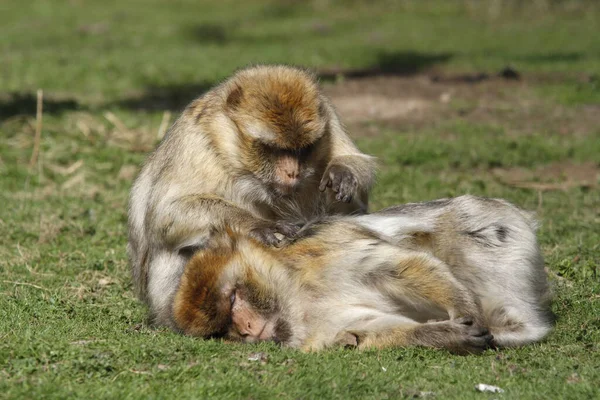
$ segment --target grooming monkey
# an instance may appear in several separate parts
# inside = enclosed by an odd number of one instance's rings
[[[129,236],[128,251],[132,266],[133,280],[139,295],[148,305],[155,322],[168,323],[170,300],[177,286],[185,264],[194,250],[202,247],[210,238],[227,227],[269,245],[277,245],[282,236],[292,236],[298,228],[282,221],[307,221],[320,215],[360,213],[366,211],[369,191],[374,176],[374,160],[358,150],[344,131],[332,106],[319,89],[314,77],[303,70],[285,66],[257,66],[242,70],[191,103],[169,130],[153,154],[149,156],[132,188],[129,207]]]
[[[304,228],[295,241],[281,248],[268,248],[251,239],[234,234],[225,234],[215,238],[208,248],[198,251],[187,265],[172,305],[172,327],[186,334],[204,337],[219,336],[250,342],[273,340],[290,347],[317,350],[335,345],[356,345],[360,348],[420,345],[447,349],[456,353],[478,353],[490,345],[503,347],[524,345],[541,339],[552,329],[552,315],[549,309],[550,296],[542,259],[536,241],[535,222],[529,214],[502,200],[463,196],[457,198],[393,207],[374,214],[354,217],[332,217]]]

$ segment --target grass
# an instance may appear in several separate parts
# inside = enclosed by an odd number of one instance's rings
[[[422,1],[202,2],[98,1],[12,2],[1,5],[0,136],[0,397],[193,398],[395,398],[412,397],[463,398],[490,397],[473,391],[477,383],[495,384],[506,391],[494,398],[594,398],[600,396],[600,196],[598,176],[600,130],[593,113],[600,113],[598,74],[600,70],[599,6],[585,1],[537,1],[525,7],[516,2]],[[494,101],[484,89],[475,98],[462,96],[466,83],[449,84],[448,90],[458,93],[441,114],[431,114],[423,125],[373,120],[349,125],[361,149],[379,157],[382,166],[372,198],[372,210],[393,204],[468,193],[505,198],[537,213],[542,222],[539,237],[556,295],[553,307],[559,318],[555,332],[544,342],[520,349],[487,352],[479,357],[457,357],[441,351],[414,348],[361,352],[338,350],[308,355],[270,345],[246,346],[189,338],[145,325],[145,308],[133,297],[125,251],[127,193],[138,166],[155,143],[161,120],[236,68],[251,62],[286,62],[306,65],[325,71],[375,71],[403,79],[400,85],[434,74],[453,76],[483,72],[493,75],[509,64],[526,77],[521,85],[492,81],[503,101]],[[35,90],[44,89],[45,108],[39,164],[28,170],[35,128]],[[560,170],[570,164],[595,168],[596,174],[585,184],[569,181]],[[563,190],[546,190],[547,171],[554,170]],[[504,178],[519,171],[533,174],[522,186]],[[249,361],[253,352],[265,352],[267,361]],[[570,117],[565,124],[554,123],[556,115]],[[483,108],[491,110],[486,118],[476,117]],[[343,80],[325,86],[345,85]]]

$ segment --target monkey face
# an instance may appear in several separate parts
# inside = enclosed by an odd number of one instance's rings
[[[253,76],[247,76],[243,73],[238,77],[239,83],[231,87],[226,102],[227,114],[236,127],[241,151],[240,157],[245,168],[266,185],[282,195],[293,194],[311,176],[324,167],[320,161],[327,152],[322,149],[326,141],[320,140],[326,135],[328,115],[314,78],[304,71],[286,68],[277,68],[270,72],[248,71]]]
[[[319,160],[318,147],[318,142],[297,150],[288,150],[279,148],[256,141],[248,153],[253,155],[248,158],[254,161],[248,164],[248,168],[253,174],[257,178],[267,187],[280,195],[292,195],[296,192],[300,191],[302,187],[310,183],[316,184],[324,163]]]
[[[231,340],[253,343],[261,341],[273,341],[284,344],[291,336],[290,326],[282,315],[276,284],[268,276],[270,269],[267,265],[265,269],[252,263],[256,258],[251,255],[257,255],[259,259],[265,259],[265,255],[257,243],[246,241],[240,247],[237,239],[228,233],[223,235],[217,247],[199,250],[187,264],[173,305],[173,320],[178,328],[188,335],[204,337],[225,337]]]
[[[227,338],[248,343],[255,343],[261,341],[273,341],[277,343],[284,343],[290,338],[290,333],[289,324],[281,317],[278,303],[275,297],[264,293],[264,290],[257,289],[253,284],[248,285],[248,281],[236,288],[231,297],[231,325],[227,334]]]

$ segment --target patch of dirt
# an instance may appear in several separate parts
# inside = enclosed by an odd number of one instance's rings
[[[439,126],[458,119],[469,122],[499,126],[508,134],[520,135],[538,132],[556,132],[567,135],[586,136],[597,132],[600,125],[600,105],[587,105],[568,107],[548,102],[533,91],[538,78],[526,76],[511,80],[501,76],[489,76],[484,74],[458,75],[421,74],[412,76],[377,76],[348,79],[325,85],[325,90],[332,100],[342,119],[354,136],[370,135],[375,132],[363,127],[374,122],[402,130],[415,130]]]
[[[503,183],[511,186],[534,189],[539,191],[554,190],[566,190],[575,187],[586,187],[591,188],[599,185],[600,179],[600,168],[598,164],[591,162],[580,164],[568,162],[557,162],[533,169],[515,168],[496,168],[492,170],[492,174]]]
[[[383,96],[371,94],[363,94],[365,95],[345,96],[337,97],[335,101],[336,106],[341,110],[340,112],[344,115],[343,120],[347,123],[360,122],[366,120],[377,120],[381,121],[392,120],[399,118],[407,118],[426,111],[430,106],[430,102],[426,100],[417,98],[391,98]]]

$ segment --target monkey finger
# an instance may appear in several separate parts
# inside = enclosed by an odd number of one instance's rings
[[[478,354],[487,349],[490,348],[490,344],[493,336],[488,334],[483,336],[471,336],[465,341],[464,346],[468,353]]]
[[[470,327],[469,332],[470,335],[476,337],[485,337],[490,335],[489,331],[487,328],[479,326],[474,325]]]
[[[493,341],[494,337],[491,333],[487,328],[481,327],[476,330],[472,336],[478,338],[485,343],[485,348],[493,348]]]
[[[340,173],[332,173],[334,172],[330,173],[331,177],[331,188],[333,192],[338,193],[340,192],[340,190],[342,182],[343,175]]]
[[[336,195],[336,200],[348,203],[352,200],[356,191],[357,187],[357,182],[355,177],[351,173],[347,173],[343,176],[340,188],[340,190],[337,197]]]
[[[336,200],[341,202],[348,203],[352,200],[352,195],[347,194],[345,195],[341,192],[336,196]]]
[[[454,320],[457,323],[464,325],[471,326],[475,328],[481,328],[485,326],[485,322],[482,320],[481,316],[475,315],[468,315],[470,316],[461,317]]]
[[[488,345],[490,349],[497,350],[498,350],[500,346],[493,336],[494,335],[490,335],[491,337],[491,338]]]
[[[480,353],[486,349],[491,347],[493,337],[487,328],[475,322],[473,317],[463,317],[455,320],[454,322],[460,324],[463,332],[462,337],[461,344],[458,352],[461,354],[476,354]]]
[[[319,186],[319,190],[322,192],[326,190],[326,188],[331,187],[331,180],[328,173],[326,173],[322,178]]]
[[[266,227],[261,228],[257,228],[250,230],[249,235],[253,238],[266,245],[271,246],[277,246],[281,241],[277,238],[275,234],[276,233],[273,229]]]
[[[345,192],[347,191],[340,190],[336,196],[336,200],[341,202],[348,203],[352,200],[353,196],[352,194]]]
[[[286,237],[290,238],[295,236],[299,232],[303,225],[286,222],[278,221],[275,226],[275,230]]]

